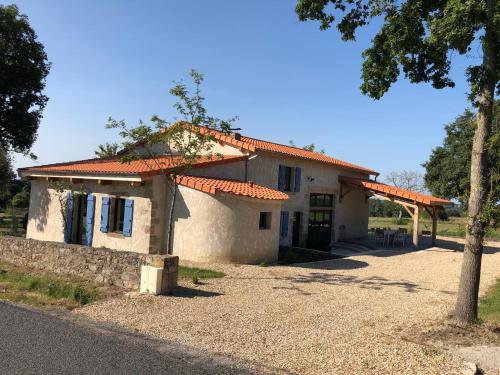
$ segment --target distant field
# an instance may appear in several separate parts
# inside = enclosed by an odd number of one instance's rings
[[[461,237],[465,237],[465,224],[466,218],[461,218],[453,217],[446,221],[439,220],[437,234],[442,236]],[[406,226],[410,231],[413,227],[413,223],[411,219],[403,219],[407,224],[397,224],[395,218],[375,217],[369,217],[369,227],[379,227],[383,228],[387,227],[396,228]],[[420,226],[421,230],[432,230],[432,221],[429,219],[420,219]],[[500,239],[500,228],[495,229],[497,230],[489,231],[486,236],[487,238],[496,239]]]

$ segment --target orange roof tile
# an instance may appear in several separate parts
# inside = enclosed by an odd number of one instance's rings
[[[181,159],[166,156],[154,158],[130,161],[130,163],[122,163],[118,158],[111,158],[93,159],[29,167],[19,169],[20,172],[41,172],[74,173],[119,174],[126,174],[139,175],[143,177],[160,173],[166,169],[172,169],[179,167]],[[227,162],[230,162],[247,159],[243,156],[226,156],[222,158],[202,158],[193,164],[193,168],[201,168],[210,165],[214,165]]]
[[[268,200],[287,200],[289,196],[285,193],[255,184],[250,182],[244,182],[235,180],[221,179],[209,177],[204,177],[180,175],[177,177],[177,181],[180,185],[208,193],[213,194],[219,191],[236,195]]]
[[[257,139],[249,137],[242,136],[238,139],[231,135],[227,134],[211,129],[200,127],[201,132],[205,132],[209,131],[217,140],[227,143],[239,148],[253,152],[257,150],[260,150],[278,153],[328,164],[338,167],[346,169],[378,176],[379,173],[373,170],[337,159],[329,156],[295,147]]]
[[[384,194],[401,199],[432,206],[454,205],[451,201],[431,196],[388,185],[370,180],[359,179],[343,176],[339,176],[339,180],[353,185],[360,186],[368,190],[378,193]]]

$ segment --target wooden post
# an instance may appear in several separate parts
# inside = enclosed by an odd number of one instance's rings
[[[418,249],[419,243],[419,222],[421,207],[417,205],[414,207],[413,224],[413,244],[416,249]]]
[[[11,235],[12,235],[16,236],[18,231],[18,221],[14,208],[12,208],[11,229]]]
[[[437,230],[437,226],[438,210],[435,208],[437,207],[432,207],[432,224],[431,241],[431,245],[434,246],[435,246]]]

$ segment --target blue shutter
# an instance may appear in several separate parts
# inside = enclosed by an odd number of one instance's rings
[[[280,191],[284,191],[285,185],[285,173],[286,167],[283,165],[279,165],[278,178],[278,190]]]
[[[70,192],[67,193],[66,204],[66,224],[64,234],[64,242],[66,243],[70,243],[71,241],[72,230],[73,218],[73,194]]]
[[[102,198],[101,217],[101,223],[100,228],[101,232],[106,233],[108,232],[109,228],[109,220],[110,202],[110,198],[108,197],[104,197]]]
[[[294,190],[295,192],[299,192],[300,191],[301,181],[301,168],[297,167],[295,169],[295,183]]]
[[[287,211],[282,211],[281,214],[281,220],[280,231],[281,237],[287,237],[288,235],[288,230],[289,212]]]
[[[86,239],[85,243],[88,247],[92,245],[93,231],[94,222],[95,206],[95,196],[91,195],[87,195],[87,202],[86,223]]]
[[[123,233],[124,236],[130,237],[132,233],[133,211],[134,201],[130,199],[126,199],[125,202],[124,216]]]

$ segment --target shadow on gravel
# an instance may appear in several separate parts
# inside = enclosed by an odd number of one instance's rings
[[[369,265],[367,262],[350,259],[332,259],[334,260],[316,262],[304,263],[296,264],[292,266],[307,269],[330,270],[349,270],[363,268]]]
[[[204,297],[215,297],[223,295],[223,293],[213,292],[201,290],[200,289],[190,288],[179,286],[178,286],[172,296],[175,297],[185,298]]]
[[[320,283],[330,285],[356,285],[363,289],[381,290],[387,287],[394,287],[401,288],[405,291],[411,293],[417,292],[420,290],[429,290],[421,287],[418,284],[407,281],[397,281],[375,276],[362,278],[356,276],[336,274],[314,272],[309,274],[294,276],[285,279],[293,283]]]
[[[454,241],[450,239],[437,239],[436,242],[436,246],[442,248],[449,250],[458,251],[462,252],[464,248],[464,244],[459,242],[460,241]],[[484,246],[483,251],[484,254],[494,254],[500,252],[500,246],[498,247],[488,246]]]

